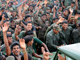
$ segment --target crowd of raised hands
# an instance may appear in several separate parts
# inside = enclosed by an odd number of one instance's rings
[[[80,24],[78,20],[78,19],[80,16],[79,6],[78,3],[80,1],[76,0],[71,2],[68,2],[65,3],[66,0],[65,1],[63,0],[0,0],[1,1],[0,4],[0,59],[5,60],[12,60],[11,57],[12,56],[14,60],[29,60],[33,59],[33,56],[40,58],[44,60],[48,60],[52,58],[48,57],[53,54],[50,52],[55,52],[61,46],[62,46],[66,45],[80,42],[80,40],[77,40],[76,42],[75,38],[79,39],[78,35],[80,34],[75,32],[79,32],[80,33]],[[66,60],[66,59],[65,55],[63,58],[59,53],[58,55],[58,59],[61,60]],[[54,27],[56,26],[59,26],[61,30],[59,32],[59,28]],[[66,6],[68,4],[66,3],[70,3],[70,5]],[[44,55],[43,56],[43,57],[39,55],[40,54]],[[53,48],[53,51],[49,51],[52,50]],[[52,32],[52,33],[49,32],[53,31]],[[79,34],[77,35],[74,34]],[[51,49],[50,47],[51,45]],[[68,28],[69,27],[71,28]],[[62,34],[59,34],[60,33]],[[57,37],[54,37],[55,36]]]

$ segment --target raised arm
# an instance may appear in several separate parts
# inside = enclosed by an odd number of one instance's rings
[[[25,41],[24,39],[20,39],[19,41],[21,49],[22,48],[24,56],[24,60],[28,60],[28,55],[27,54]]]
[[[5,20],[4,14],[3,13],[2,19],[0,23],[0,27],[2,25],[4,20]]]
[[[78,0],[76,0],[76,6],[75,10],[79,9],[78,8]]]
[[[45,51],[44,47],[41,47],[41,48],[43,55],[43,56],[45,60],[49,60],[49,52],[45,52]]]
[[[53,18],[57,17],[55,16],[56,12],[56,8],[54,6],[53,11]]]
[[[70,13],[68,19],[68,23],[72,22],[71,21],[71,18],[73,11],[71,8],[69,9]]]
[[[8,5],[10,1],[11,0],[6,0],[7,3],[6,8],[7,10]]]
[[[4,36],[3,40],[4,38],[4,43],[6,47],[6,52],[8,57],[11,53],[11,50],[9,46],[9,43],[8,43],[6,31],[8,30],[9,26],[5,23],[4,22],[3,33],[3,38]]]

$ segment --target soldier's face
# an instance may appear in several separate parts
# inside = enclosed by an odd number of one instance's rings
[[[47,17],[44,15],[43,17],[42,15],[42,20],[45,21]]]
[[[17,13],[16,12],[12,12],[12,16],[16,16]]]
[[[27,19],[25,19],[26,24],[27,22],[31,21],[31,18],[29,16]]]
[[[20,54],[20,48],[17,44],[16,46],[14,46],[12,51],[16,57],[17,56]]]
[[[71,4],[71,7],[74,7],[74,4]]]
[[[11,23],[11,27],[14,28],[15,28],[15,22],[13,20]]]
[[[66,10],[62,13],[66,16],[68,15],[68,11]]]
[[[59,19],[55,19],[54,23],[56,23],[58,20]]]
[[[63,25],[62,23],[62,27],[65,31],[68,27],[68,24],[64,23]]]
[[[1,7],[5,7],[5,4],[2,4]]]
[[[8,21],[5,23],[3,23],[8,25],[6,26],[10,26],[10,22]]]
[[[28,30],[31,30],[32,28],[32,23],[28,23],[27,26]]]
[[[62,7],[60,7],[59,10],[62,11]]]
[[[32,46],[33,42],[33,38],[28,44],[28,46]]]
[[[50,19],[50,15],[48,14],[46,14],[48,19],[49,17]]]
[[[50,12],[50,9],[47,9],[47,12]]]
[[[21,26],[18,27],[18,31],[20,34],[21,30]]]
[[[58,32],[60,31],[58,31],[54,29],[53,28],[53,32],[56,34],[60,33]]]
[[[12,37],[8,37],[8,41],[11,45],[12,43]]]
[[[31,6],[30,5],[29,10],[33,10],[33,7]]]

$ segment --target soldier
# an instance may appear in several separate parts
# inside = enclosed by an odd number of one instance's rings
[[[47,16],[47,20],[49,24],[50,25],[51,25],[52,19],[52,17],[51,17],[49,12],[46,13]]]
[[[78,8],[78,1],[76,0],[76,2],[72,1],[70,6],[67,7],[66,9],[72,8],[70,9],[77,10]]]
[[[57,24],[55,25],[54,25],[52,30],[49,32],[48,33],[46,37],[46,43],[50,51],[51,52],[56,51],[58,47],[64,44],[65,44],[64,38],[65,40],[64,34],[59,30],[61,30],[59,26]]]
[[[71,40],[72,28],[71,26],[68,26],[68,22],[67,21],[63,21],[62,24],[62,32],[64,33],[65,37],[65,43],[68,44],[69,44],[69,43]]]
[[[80,22],[78,25],[78,29],[74,29],[72,33],[73,43],[77,43],[80,42]]]
[[[43,41],[44,42],[45,41],[44,36],[45,33],[48,26],[48,23],[46,23],[47,21],[46,22],[47,17],[46,14],[42,14],[39,20],[38,19],[39,26],[38,24],[39,28],[38,29],[37,28],[38,32],[37,34],[39,35],[37,35],[39,39]]]
[[[72,1],[73,0],[61,0],[62,7],[65,8],[68,6],[70,6],[70,5]]]

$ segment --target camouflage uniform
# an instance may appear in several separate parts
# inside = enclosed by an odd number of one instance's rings
[[[72,33],[73,43],[77,43],[80,42],[80,33],[79,29],[74,29]]]

